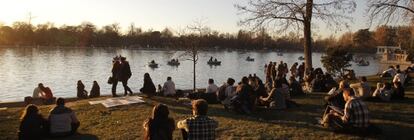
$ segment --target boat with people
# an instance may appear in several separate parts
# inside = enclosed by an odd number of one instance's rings
[[[148,66],[152,68],[158,68],[158,64],[154,62],[156,61],[153,60],[152,61],[148,63]]]
[[[176,66],[180,65],[180,61],[179,63],[178,59],[173,59],[167,62],[167,64],[171,66]]]
[[[357,61],[357,65],[360,66],[369,66],[370,65],[369,61],[361,59],[358,63]]]
[[[213,57],[210,57],[210,58],[207,62],[208,65],[221,65],[221,61],[218,61],[216,57],[213,61]]]
[[[304,60],[306,59],[302,56],[298,57],[298,60]]]
[[[249,55],[246,59],[246,61],[254,61],[255,59],[250,57]]]
[[[279,52],[276,54],[279,56],[283,56],[283,53]]]
[[[215,61],[208,61],[207,64],[210,65],[221,65],[221,61],[213,60]]]

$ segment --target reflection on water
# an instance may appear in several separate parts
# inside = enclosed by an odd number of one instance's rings
[[[182,55],[182,51],[141,50],[131,49],[105,48],[0,48],[0,77],[1,83],[0,88],[2,92],[0,95],[0,101],[21,101],[26,96],[31,96],[34,88],[40,81],[51,88],[55,96],[62,97],[72,97],[76,96],[76,84],[77,80],[82,80],[89,91],[94,80],[98,81],[101,87],[101,93],[106,94],[110,94],[111,85],[106,83],[107,79],[110,75],[112,57],[120,54],[127,57],[133,74],[129,82],[130,87],[134,92],[138,92],[142,84],[144,73],[148,72],[156,85],[161,84],[165,81],[167,76],[171,76],[179,89],[188,89],[192,88],[192,62],[183,57],[179,58],[182,64],[177,67],[167,65],[168,60]],[[219,85],[229,77],[233,77],[237,81],[243,76],[255,73],[263,79],[264,64],[270,61],[283,61],[288,63],[289,67],[295,62],[299,62],[298,58],[303,53],[286,53],[279,57],[275,52],[252,52],[204,51],[200,53],[196,69],[197,73],[197,87],[206,87],[208,78],[214,78]],[[371,75],[377,73],[378,63],[372,60],[369,67],[359,67],[354,64],[353,68],[358,75]],[[210,66],[205,63],[211,56],[215,57],[222,62],[221,66]],[[321,67],[320,57],[321,53],[313,53],[313,63],[314,67]],[[146,64],[153,59],[159,64],[159,68],[151,69]],[[249,62],[244,60],[248,56],[255,58],[255,61]],[[118,85],[118,93],[123,91],[122,86]]]

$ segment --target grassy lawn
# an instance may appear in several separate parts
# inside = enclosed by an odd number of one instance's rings
[[[209,105],[209,115],[213,118],[219,121],[218,135],[218,139],[360,139],[360,136],[335,133],[323,128],[316,124],[315,117],[321,117],[324,108],[322,108],[323,103],[322,99],[323,95],[315,93],[310,95],[294,98],[294,100],[301,106],[281,111],[274,110],[260,111],[249,116],[225,111],[221,105]],[[191,114],[190,107],[178,103],[172,98],[154,97],[153,99],[146,99],[147,103],[124,106],[108,109],[100,105],[88,105],[88,100],[84,100],[68,103],[68,106],[75,110],[78,117],[81,123],[79,134],[65,139],[142,139],[143,133],[142,122],[150,115],[153,105],[159,102],[169,105],[170,111],[170,116],[177,121],[185,118]],[[408,99],[401,101],[395,101],[388,103],[368,102],[369,107],[371,114],[371,122],[382,129],[383,133],[380,135],[369,136],[368,138],[379,139],[414,139],[412,133],[414,129],[414,92],[409,92]],[[5,111],[0,111],[0,139],[17,139],[17,132],[19,124],[19,117],[23,108],[19,107],[15,108],[10,108]],[[46,115],[53,106],[40,106],[42,114]],[[180,133],[177,129],[174,133],[174,139],[181,139]]]

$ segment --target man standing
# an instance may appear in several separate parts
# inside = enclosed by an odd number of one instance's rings
[[[121,57],[121,63],[120,72],[118,76],[119,80],[120,81],[121,81],[124,88],[124,96],[126,96],[129,91],[130,96],[131,95],[133,94],[132,90],[128,87],[128,81],[132,74],[129,63],[130,62],[126,61],[126,57]]]
[[[200,99],[192,101],[192,105],[193,117],[188,118],[184,120],[179,121],[177,124],[178,129],[182,129],[183,139],[190,140],[214,140],[215,138],[215,130],[218,126],[218,122],[212,119],[207,116],[208,104],[205,100],[201,99]]]
[[[112,82],[112,93],[113,97],[117,97],[116,92],[118,81],[121,81],[125,91],[124,90],[124,95],[127,95],[127,91],[128,93],[129,91],[131,96],[133,93],[129,87],[128,87],[127,83],[132,74],[131,71],[129,63],[126,59],[125,57],[119,56],[120,57],[115,57],[113,61],[112,76],[113,81]]]

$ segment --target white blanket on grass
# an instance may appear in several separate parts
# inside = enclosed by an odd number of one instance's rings
[[[142,103],[146,102],[142,100],[142,97],[136,96],[128,96],[124,97],[121,97],[109,98],[105,100],[91,101],[88,102],[92,105],[99,104],[101,104],[107,108],[118,106],[125,105],[133,104],[138,103]]]

